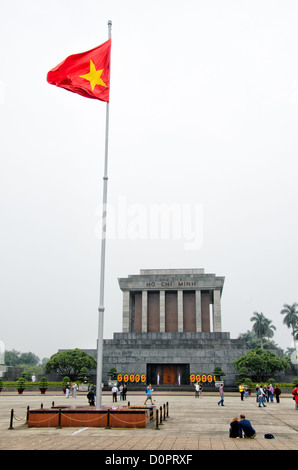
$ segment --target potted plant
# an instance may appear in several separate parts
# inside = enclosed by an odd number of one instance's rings
[[[67,376],[65,376],[62,381],[62,385],[63,393],[66,394],[66,386],[67,382],[70,382],[70,378]]]
[[[3,380],[0,376],[0,394],[3,388]]]
[[[46,377],[42,377],[39,382],[39,387],[41,394],[45,394],[46,391],[48,387],[48,381]]]
[[[20,377],[17,382],[17,389],[19,394],[22,394],[26,387],[26,381],[24,377]]]
[[[214,376],[216,381],[220,381],[222,380],[221,377],[225,376],[225,374],[221,369],[221,367],[217,366],[215,366],[213,373]]]

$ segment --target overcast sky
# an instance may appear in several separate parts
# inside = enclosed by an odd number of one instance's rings
[[[51,356],[60,348],[95,348],[97,339],[100,268],[100,224],[105,132],[106,103],[85,98],[48,84],[46,80],[47,72],[71,54],[87,51],[106,41],[108,36],[107,21],[112,20],[112,36],[108,186],[109,217],[106,256],[104,338],[110,338],[122,329],[122,295],[117,278],[139,273],[140,269],[200,268],[225,278],[222,300],[222,328],[234,338],[252,328],[251,318],[254,312],[262,312],[278,328],[273,339],[284,349],[292,346],[290,330],[283,324],[282,304],[298,302],[297,267],[297,193],[298,55],[298,1],[226,0],[153,0],[146,2],[135,0],[50,0],[0,0],[0,55],[1,169],[0,174],[1,246],[1,322],[0,339],[7,350],[31,351],[41,358]],[[160,208],[165,216],[159,230],[157,216]]]

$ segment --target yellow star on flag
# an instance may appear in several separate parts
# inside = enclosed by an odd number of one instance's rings
[[[101,75],[103,71],[103,69],[101,70],[96,70],[96,68],[92,60],[90,60],[90,72],[84,75],[80,75],[80,77],[90,81],[90,83],[92,90],[93,91],[96,85],[100,85],[106,87],[106,85],[101,78]]]

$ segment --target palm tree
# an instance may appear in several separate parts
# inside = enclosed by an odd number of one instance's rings
[[[295,303],[291,305],[287,304],[284,304],[282,309],[280,313],[284,315],[283,323],[287,325],[288,328],[292,328],[292,333],[294,345],[296,352],[296,359],[297,357],[297,350],[296,341],[298,338],[298,311],[297,309],[298,305],[295,301]]]
[[[263,340],[267,337],[268,339],[273,337],[274,335],[274,331],[272,330],[277,330],[275,326],[271,324],[273,322],[272,321],[266,318],[263,313],[254,312],[254,315],[250,320],[254,322],[253,328],[252,329],[260,340],[261,342],[261,349],[263,349]]]
[[[274,335],[274,331],[276,331],[276,327],[273,325],[271,320],[267,319],[266,318],[267,326],[267,331],[265,335],[268,339],[269,341],[271,337],[272,339]]]

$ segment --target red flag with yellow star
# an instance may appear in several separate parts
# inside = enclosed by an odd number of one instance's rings
[[[88,98],[97,99],[102,101],[109,102],[110,76],[110,62],[111,38],[101,45],[89,51],[82,53],[72,55],[68,57],[54,68],[48,72],[47,77],[48,83],[64,88],[72,92],[79,94]]]

